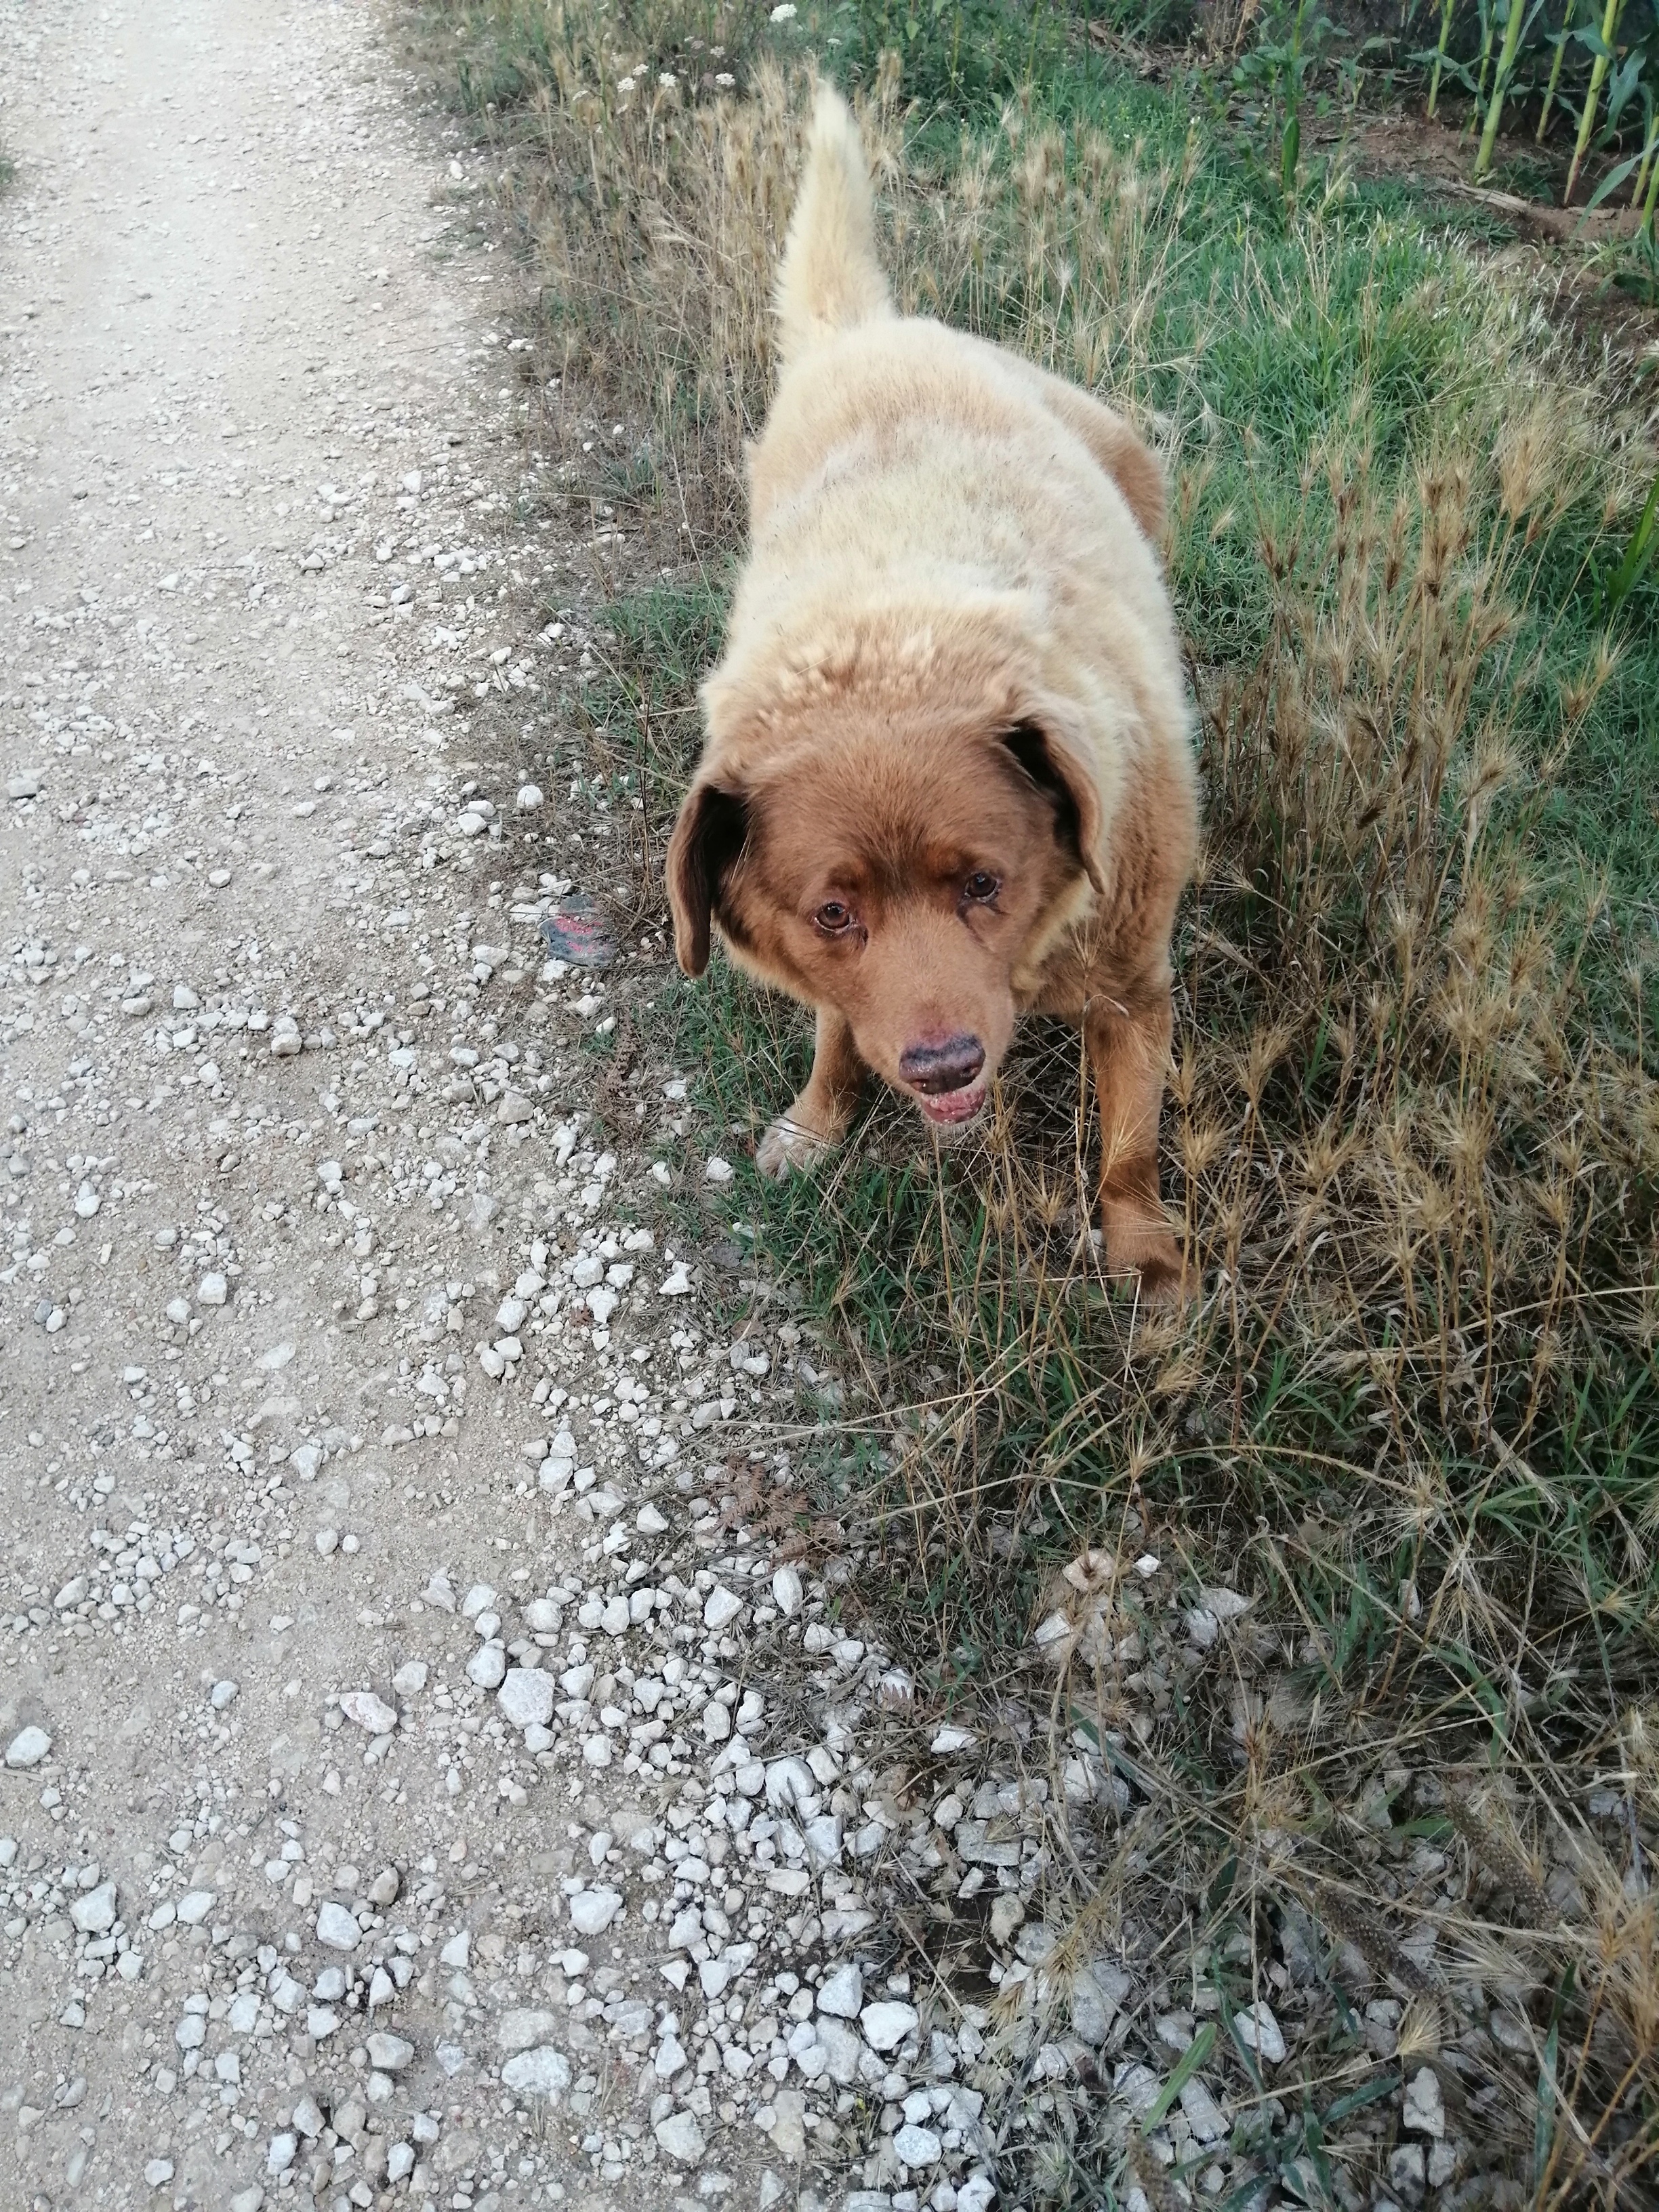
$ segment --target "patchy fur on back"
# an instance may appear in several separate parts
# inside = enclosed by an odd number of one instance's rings
[[[700,974],[717,934],[737,961],[817,1009],[818,1044],[812,1078],[758,1150],[765,1169],[804,1165],[842,1133],[868,1069],[908,1093],[937,1129],[963,1127],[982,1103],[1021,1011],[1038,1007],[1079,1023],[1099,1092],[1104,1145],[1100,1196],[1109,1264],[1160,1297],[1181,1293],[1185,1267],[1159,1205],[1155,1144],[1170,1033],[1169,935],[1197,842],[1195,789],[1181,660],[1156,545],[1165,513],[1161,465],[1122,417],[1019,357],[930,320],[896,315],[878,260],[868,176],[855,123],[837,94],[822,91],[777,289],[782,372],[769,419],[750,457],[750,544],[720,662],[702,689],[707,745],[672,839],[666,875],[681,965]]]

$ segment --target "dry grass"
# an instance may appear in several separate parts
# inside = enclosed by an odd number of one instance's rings
[[[1146,1319],[1108,1291],[1090,1232],[1091,1101],[1074,1039],[1036,1036],[1010,1070],[983,1141],[942,1160],[884,1108],[811,1188],[738,1188],[764,1250],[805,1289],[862,1381],[824,1483],[869,1531],[865,1585],[912,1624],[913,1658],[934,1695],[988,1698],[1051,1791],[1054,1889],[1071,1900],[1078,1962],[1108,1938],[1158,2003],[1233,2011],[1269,1994],[1296,2045],[1295,2096],[1222,2033],[1237,2158],[1304,2203],[1358,2203],[1391,2154],[1403,2081],[1428,2066],[1466,2149],[1454,2180],[1502,2203],[1650,2203],[1659,2143],[1659,1932],[1648,1872],[1659,1838],[1652,1548],[1659,1520],[1659,1091],[1646,1066],[1652,943],[1559,832],[1563,790],[1634,646],[1576,615],[1578,576],[1653,468],[1609,435],[1604,396],[1568,379],[1534,313],[1454,248],[1419,248],[1429,273],[1390,295],[1386,238],[1357,281],[1352,216],[1334,201],[1286,238],[1259,235],[1189,134],[1141,146],[1026,98],[985,128],[921,131],[884,66],[862,101],[900,297],[1012,343],[1159,420],[1178,483],[1170,562],[1192,611],[1208,846],[1181,927],[1168,1184],[1206,1284],[1192,1315]],[[762,9],[513,3],[495,16],[491,51],[516,56],[514,209],[534,248],[550,372],[655,407],[658,495],[709,562],[736,544],[742,442],[763,412],[769,374],[769,281],[789,204],[807,71],[760,49]],[[1049,2077],[1005,2144],[1024,2203],[1091,2201],[1105,2184],[1184,2203],[1196,2172],[1168,2171],[1182,2138]],[[680,1006],[722,1117],[763,1124],[799,1069],[798,1018],[728,976]],[[672,606],[618,611],[612,724],[679,734],[640,765],[674,792],[709,603],[704,591],[675,659]],[[1246,429],[1217,363],[1245,325],[1295,361],[1346,349],[1341,402],[1309,396],[1300,452]],[[1003,2011],[1011,2096],[1065,2008],[1066,1959]],[[1116,1778],[1104,1797],[1065,1785],[1073,1769]]]

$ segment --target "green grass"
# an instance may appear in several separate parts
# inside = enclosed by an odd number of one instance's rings
[[[1635,437],[1639,397],[1601,382],[1539,305],[1492,272],[1489,217],[1451,228],[1400,190],[1313,177],[1289,210],[1222,126],[1194,124],[1191,101],[1127,78],[1052,9],[804,4],[792,24],[751,5],[626,8],[616,21],[630,59],[676,60],[723,42],[740,70],[814,48],[826,66],[867,88],[896,37],[917,105],[904,131],[893,251],[910,301],[1038,352],[1159,422],[1173,455],[1171,583],[1203,705],[1210,854],[1176,944],[1181,1063],[1166,1132],[1167,1184],[1205,1267],[1206,1297],[1182,1321],[1150,1320],[1097,1278],[1086,1241],[1093,1140],[1073,1037],[1034,1034],[1005,1082],[1006,1115],[981,1145],[936,1157],[912,1118],[874,1097],[846,1147],[808,1179],[763,1184],[745,1161],[728,1194],[762,1272],[788,1282],[849,1383],[847,1416],[806,1442],[860,1561],[855,1601],[872,1607],[938,1702],[1048,1699],[1050,1756],[1077,1730],[1129,1782],[1133,1852],[1107,1833],[1077,1910],[1164,1931],[1179,1977],[1243,1998],[1297,1915],[1322,1931],[1329,2068],[1261,2125],[1259,2165],[1301,2203],[1334,2203],[1322,2160],[1375,2172],[1380,2076],[1344,1990],[1339,1946],[1397,1971],[1401,1934],[1419,1923],[1399,1869],[1426,1837],[1468,1857],[1468,1914],[1443,1913],[1445,2034],[1454,2043],[1474,2019],[1455,1970],[1459,1948],[1497,1947],[1545,2036],[1587,2034],[1588,2001],[1621,2036],[1659,2035],[1652,1917],[1620,1892],[1632,1832],[1652,1847],[1655,1758],[1644,1718],[1659,1671],[1659,1110],[1649,1070],[1659,838],[1659,568],[1650,566],[1608,625],[1603,580],[1616,568],[1653,477]],[[696,577],[617,603],[612,664],[581,701],[591,763],[644,790],[649,842],[642,896],[699,741],[694,687],[717,652],[735,537],[700,544]],[[665,980],[659,1042],[701,1076],[699,1127],[759,1131],[804,1077],[809,1019],[717,962],[697,986]],[[1060,1567],[1088,1551],[1158,1555],[1163,1580],[1115,1599],[1144,1665],[1102,1657],[1031,1692],[1028,1641]],[[1012,2202],[1116,2203],[1124,2165],[1096,2112],[1029,2116]],[[1542,2106],[1524,2061],[1480,2148],[1540,2204],[1565,2201],[1580,2170],[1554,2091]],[[546,11],[469,18],[467,97],[523,100],[551,66]],[[1272,1658],[1231,1645],[1238,1681],[1192,1671],[1170,1623],[1217,1581],[1253,1596]],[[1607,2108],[1624,2058],[1575,2051],[1571,2100],[1619,2172],[1659,2144],[1659,2110]],[[556,348],[573,328],[596,361],[648,356],[649,323],[616,357],[624,291],[559,262],[548,320]],[[1569,1835],[1589,1917],[1559,1923],[1540,1903],[1530,1855]],[[690,404],[677,326],[672,389],[651,398],[666,436],[695,443],[714,417]],[[948,248],[964,171],[982,154],[981,251]],[[1465,533],[1445,587],[1421,584],[1425,543],[1450,516]],[[1370,744],[1374,833],[1350,820],[1348,750]],[[1419,792],[1419,727],[1448,716],[1444,777]],[[1394,670],[1413,640],[1434,664],[1402,702]],[[1250,2094],[1249,2054],[1223,2038],[1212,2063]],[[1540,452],[1527,465],[1491,458],[1531,424]],[[1627,1773],[1611,1814],[1587,1813],[1591,1790]],[[1477,822],[1481,763],[1503,756]]]

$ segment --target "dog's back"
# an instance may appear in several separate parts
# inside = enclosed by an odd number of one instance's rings
[[[963,669],[1007,659],[1012,639],[1054,693],[1073,698],[1097,766],[1103,811],[1111,813],[1127,755],[1186,750],[1180,664],[1154,542],[1163,515],[1163,475],[1156,458],[1112,411],[1012,352],[932,319],[897,314],[878,259],[868,171],[856,124],[838,94],[822,89],[777,288],[781,366],[778,392],[750,463],[751,555],[732,610],[723,664],[704,693],[712,732],[720,732],[785,657],[801,662],[857,654],[866,668],[921,666],[946,649]]]

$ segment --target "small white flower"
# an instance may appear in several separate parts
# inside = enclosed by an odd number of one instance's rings
[[[659,87],[665,89],[672,89],[678,82],[674,73],[665,71],[659,74],[658,81]]]
[[[618,81],[617,90],[619,94],[629,94],[635,89],[635,80],[632,75],[625,76]]]
[[[729,89],[735,84],[735,77],[730,73],[721,72],[716,74],[713,81],[718,88]]]
[[[775,24],[790,21],[796,16],[798,10],[793,0],[781,0],[781,3],[771,9],[770,21]]]

